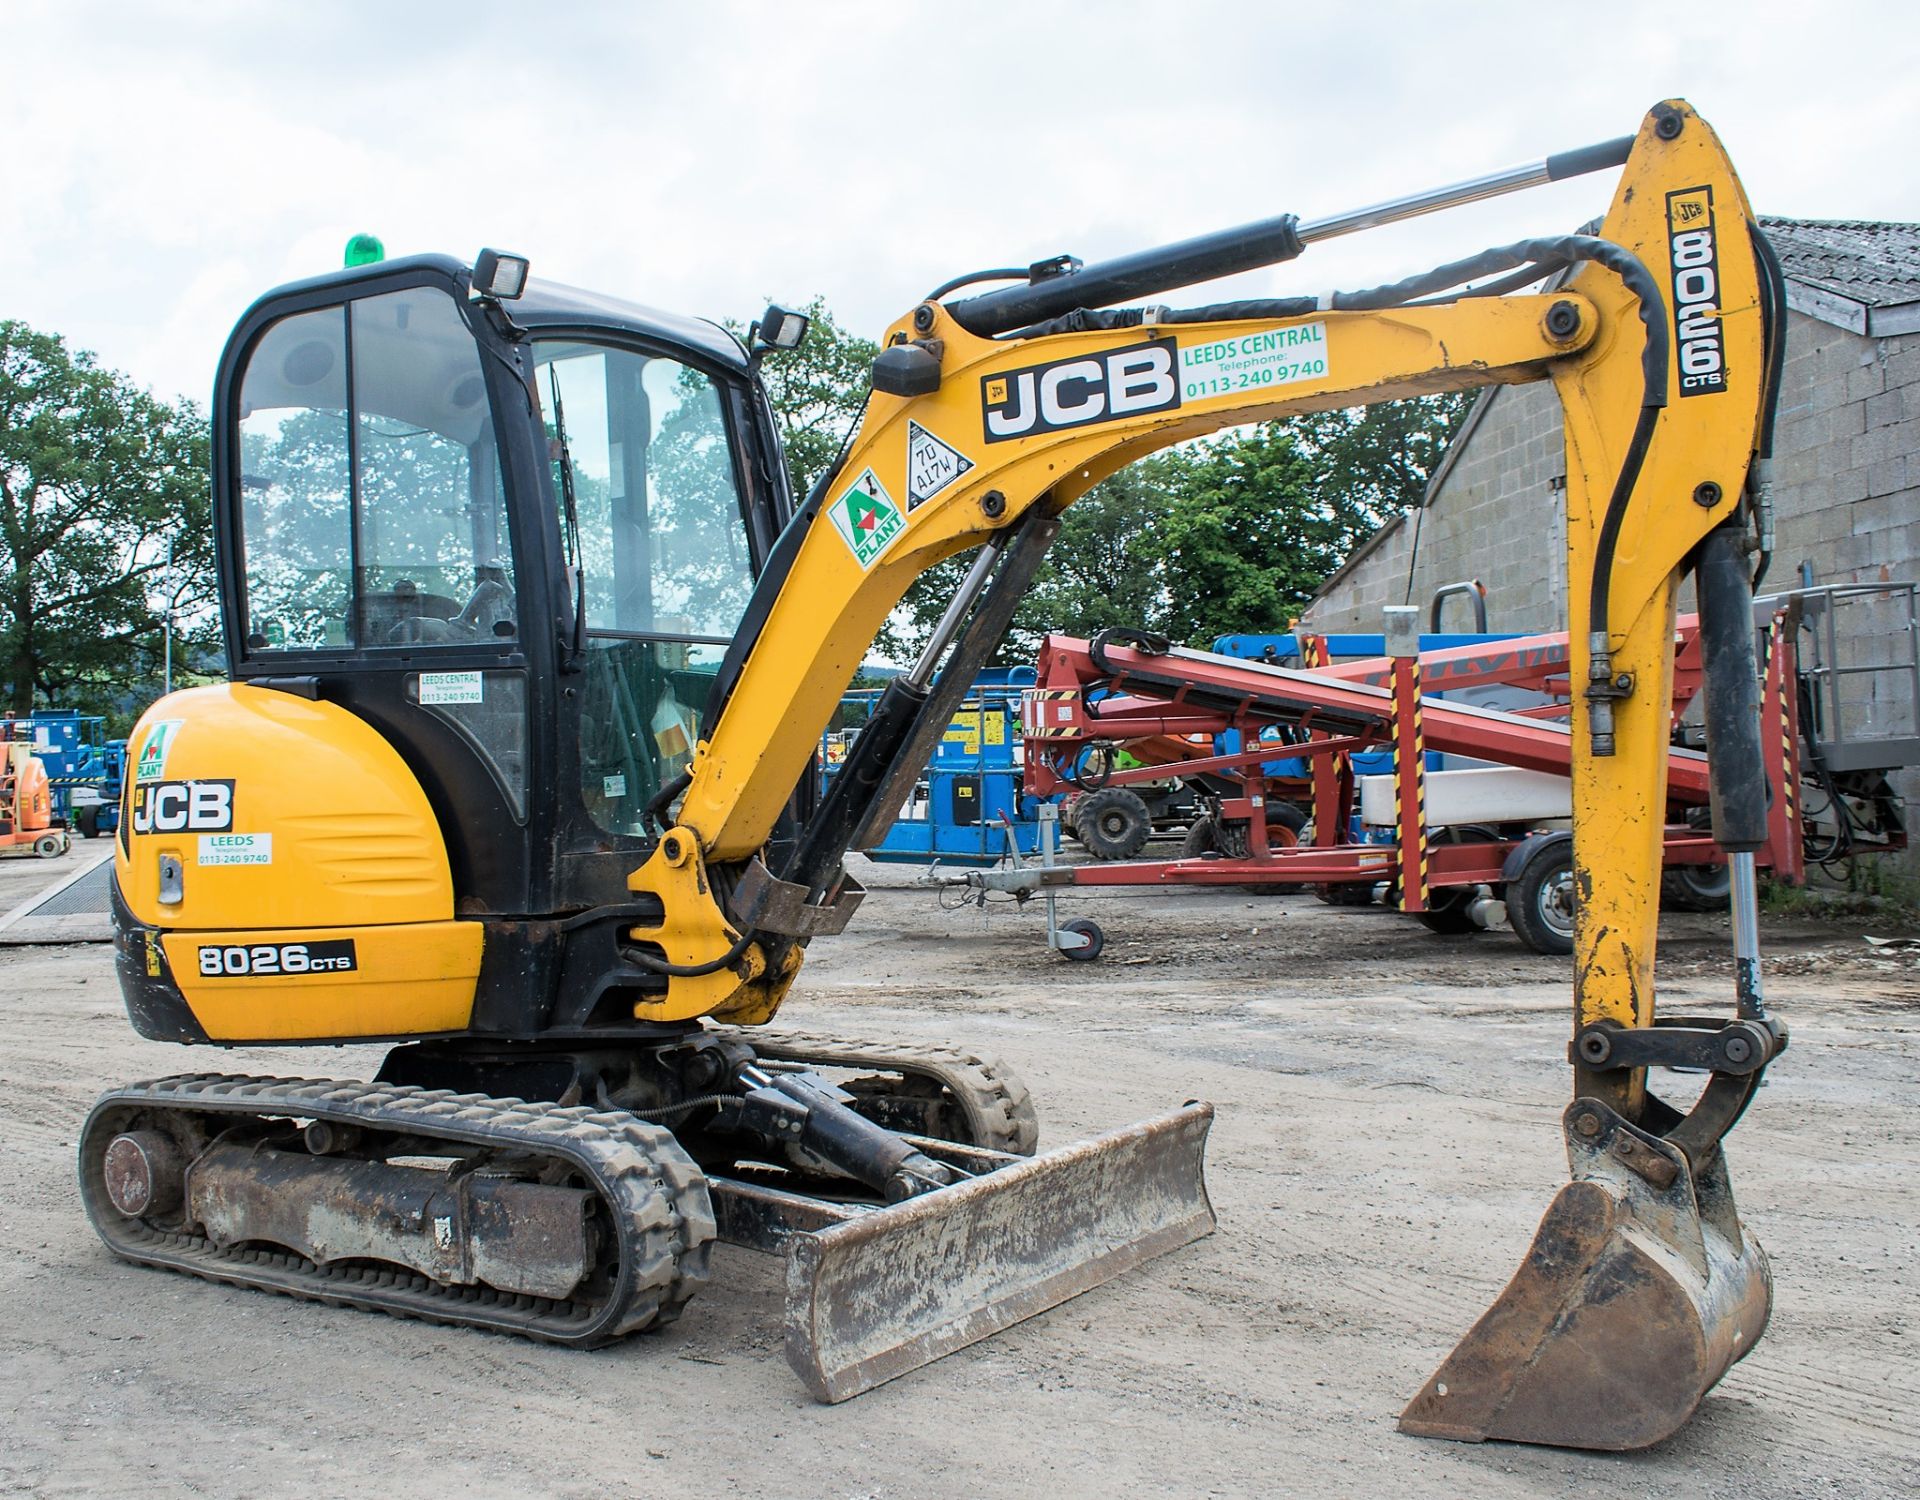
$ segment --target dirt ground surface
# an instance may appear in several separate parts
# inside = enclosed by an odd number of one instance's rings
[[[1731,1171],[1746,1222],[1771,1254],[1777,1281],[1772,1330],[1673,1440],[1629,1457],[1422,1441],[1395,1432],[1396,1413],[1508,1278],[1566,1170],[1556,1126],[1567,1096],[1568,961],[1532,957],[1504,933],[1443,940],[1384,910],[1330,910],[1309,897],[1114,892],[1069,903],[1107,929],[1106,957],[1072,965],[1045,951],[1039,907],[942,910],[935,894],[889,871],[844,938],[819,942],[782,1021],[813,1029],[967,1042],[999,1051],[1034,1087],[1047,1147],[1203,1096],[1219,1106],[1208,1165],[1219,1233],[1066,1305],[837,1408],[814,1404],[784,1366],[779,1263],[732,1249],[716,1252],[714,1281],[675,1326],[586,1354],[236,1290],[114,1262],[97,1242],[76,1198],[72,1147],[87,1107],[109,1084],[197,1068],[365,1077],[379,1062],[375,1049],[190,1051],[137,1040],[126,1023],[105,947],[15,948],[0,955],[0,1493],[43,1495],[821,1496],[1391,1495],[1396,1497],[1912,1495],[1920,1485],[1920,1319],[1915,1305],[1920,1167],[1920,957],[1868,947],[1857,928],[1774,923],[1767,931],[1771,996],[1793,1025],[1793,1045],[1730,1143]],[[1720,1005],[1728,989],[1724,918],[1670,920],[1660,968],[1667,1006]],[[0,866],[0,908],[56,871]]]

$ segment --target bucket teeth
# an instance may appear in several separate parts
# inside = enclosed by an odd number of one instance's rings
[[[1771,1278],[1764,1252],[1739,1223],[1723,1157],[1717,1150],[1697,1172],[1675,1146],[1635,1127],[1597,1099],[1579,1099],[1564,1119],[1573,1179],[1552,1202],[1515,1277],[1401,1415],[1400,1429],[1410,1434],[1466,1441],[1499,1440],[1610,1450],[1645,1448],[1678,1431],[1728,1368],[1751,1348],[1765,1328],[1771,1308]]]

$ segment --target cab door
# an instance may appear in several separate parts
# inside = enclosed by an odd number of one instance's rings
[[[507,498],[495,406],[525,399],[524,390],[484,362],[478,341],[488,333],[446,278],[416,273],[331,292],[331,299],[257,317],[236,367],[222,380],[233,436],[228,575],[235,677],[289,688],[339,703],[374,725],[417,774],[441,822],[462,908],[469,913],[526,911],[537,897],[529,796],[538,752],[530,732],[530,670],[515,562],[527,545]],[[332,805],[328,786],[312,786],[315,811],[352,813]]]

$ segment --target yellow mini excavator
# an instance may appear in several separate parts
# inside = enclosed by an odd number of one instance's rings
[[[808,496],[791,498],[759,365],[804,337],[805,319],[771,307],[743,344],[716,326],[529,279],[523,257],[415,258],[358,267],[275,290],[245,314],[223,355],[213,409],[215,514],[230,682],[167,696],[137,726],[114,875],[118,977],[140,1034],[190,1044],[393,1043],[372,1082],[193,1074],[113,1089],[94,1108],[79,1150],[84,1203],[107,1246],[128,1260],[329,1302],[591,1346],[668,1320],[703,1283],[714,1237],[787,1256],[790,1358],[819,1397],[837,1401],[1000,1329],[1213,1229],[1200,1166],[1211,1109],[1202,1103],[1040,1156],[1027,1091],[980,1051],[770,1030],[811,940],[841,931],[863,894],[842,860],[884,832],[1075,498],[1140,455],[1235,423],[1488,384],[1551,380],[1566,415],[1579,915],[1567,1143],[1573,1168],[1519,1274],[1401,1418],[1412,1433],[1603,1447],[1640,1447],[1673,1432],[1767,1323],[1769,1274],[1736,1215],[1720,1144],[1786,1040],[1760,996],[1750,851],[1764,836],[1749,585],[1767,545],[1766,457],[1784,333],[1783,281],[1713,131],[1680,102],[1655,107],[1634,136],[1330,219],[1281,217],[1091,266],[1068,257],[947,282],[887,331],[862,422]],[[1677,579],[1695,572],[1706,646],[1717,836],[1733,857],[1739,980],[1729,1015],[1655,1018],[1653,971]],[[1515,243],[1388,287],[1188,308],[1120,304],[1297,256],[1311,243],[1544,181],[1624,167],[1602,227]],[[920,658],[894,682],[825,790],[811,767],[828,719],[887,614],[929,566],[969,550],[974,561]],[[1708,1069],[1698,1102],[1676,1110],[1646,1089],[1650,1066]]]

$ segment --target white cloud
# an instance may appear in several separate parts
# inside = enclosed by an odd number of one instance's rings
[[[1920,95],[1900,84],[1920,60],[1920,36],[1903,5],[1627,4],[1578,11],[1533,5],[1110,3],[512,5],[76,3],[10,4],[0,25],[9,88],[0,95],[0,312],[64,334],[160,392],[204,399],[223,337],[253,296],[277,282],[334,268],[349,234],[371,229],[396,253],[503,245],[532,255],[538,273],[692,313],[743,316],[767,293],[799,301],[818,290],[850,325],[874,333],[949,274],[1069,250],[1093,258],[1291,209],[1308,218],[1629,131],[1656,98],[1682,92],[1721,130],[1762,212],[1913,219],[1920,204]],[[1608,186],[1598,177],[1312,251],[1302,263],[1239,279],[1256,292],[1366,285],[1532,231],[1564,228],[1602,209]]]

